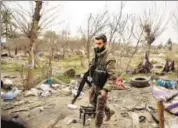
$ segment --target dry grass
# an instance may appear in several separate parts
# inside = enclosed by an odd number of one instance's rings
[[[88,68],[87,64],[87,60],[88,59],[84,58],[85,67],[81,67],[81,63],[80,58],[79,56],[72,56],[74,57],[67,58],[63,59],[65,60],[53,61],[53,70],[62,72],[66,70],[71,68],[75,69],[76,73],[79,74],[86,72]],[[17,73],[20,74],[21,70],[21,65],[19,64],[15,64],[8,62],[3,62],[2,60],[1,65],[2,66],[1,68],[2,72],[17,74]],[[118,60],[119,63],[118,64],[117,69],[119,69],[115,72],[119,75],[121,75],[127,80],[129,80],[131,76],[128,76],[123,73],[123,72],[125,69],[129,59],[128,57],[122,57],[121,63],[119,59]],[[132,60],[130,64],[130,68],[129,69],[133,70],[139,63],[144,61],[144,54],[136,54]],[[160,64],[160,60],[165,60],[165,58],[162,58],[155,56],[151,52],[151,56],[150,58],[152,63],[155,64]],[[60,75],[56,76],[61,80],[67,83],[70,82],[71,78],[68,78],[64,76]],[[42,76],[42,72],[40,68],[36,68],[35,70],[34,68],[34,75],[37,76]],[[42,67],[46,65],[48,60],[47,58],[43,57],[39,62]],[[175,62],[178,63],[178,56],[177,58],[175,54],[174,58]],[[172,77],[176,76],[175,74],[171,74],[170,77]],[[166,56],[167,53],[166,52],[162,53]],[[172,54],[170,55],[167,56],[170,57],[168,56],[172,57],[170,59],[173,57]],[[27,69],[25,69],[25,74],[27,73]],[[142,75],[143,77],[143,74],[136,74],[138,75]],[[27,60],[23,60],[21,61],[25,61]],[[172,53],[174,54],[176,53]],[[46,68],[45,69],[46,71]]]

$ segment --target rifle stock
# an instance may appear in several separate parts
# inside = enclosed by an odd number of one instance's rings
[[[72,103],[73,105],[75,103],[77,99],[80,95],[80,94],[82,91],[85,84],[86,82],[89,86],[90,87],[91,87],[91,83],[90,80],[89,82],[87,78],[89,75],[90,70],[88,70],[84,75],[82,79],[78,88],[77,95],[73,98]]]

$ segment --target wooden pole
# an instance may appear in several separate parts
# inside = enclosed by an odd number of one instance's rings
[[[159,101],[158,103],[157,101],[158,112],[159,124],[159,128],[165,128],[164,123],[164,107],[161,101]]]

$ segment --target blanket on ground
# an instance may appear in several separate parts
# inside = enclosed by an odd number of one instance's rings
[[[161,101],[163,104],[166,110],[171,113],[176,115],[177,117],[178,115],[178,90],[173,90],[167,89],[163,87],[157,86],[152,86],[152,94],[154,98],[158,101]]]

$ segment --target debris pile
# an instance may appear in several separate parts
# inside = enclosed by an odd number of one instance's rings
[[[148,54],[146,51],[145,58],[145,63],[144,64],[140,63],[134,71],[133,74],[144,73],[150,73],[152,68],[153,68],[153,66],[149,60],[148,55]]]
[[[173,60],[169,65],[169,61],[167,60],[166,59],[166,63],[163,69],[163,72],[170,72],[170,71],[174,72],[175,70],[175,62]]]
[[[1,93],[1,98],[4,100],[12,100],[16,98],[22,91],[20,90],[17,89],[19,88],[14,87],[12,90],[7,92],[8,93],[2,92]]]

